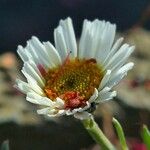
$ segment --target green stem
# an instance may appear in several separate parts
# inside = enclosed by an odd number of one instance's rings
[[[82,120],[82,122],[84,126],[93,139],[100,145],[103,150],[116,150],[115,148],[106,137],[98,126],[94,119],[92,118],[90,119],[88,119]]]
[[[141,133],[143,140],[143,141],[145,144],[148,150],[149,148],[150,150],[150,132],[145,124],[144,126],[143,124],[143,128]]]
[[[122,150],[129,150],[127,145],[126,142],[124,133],[122,127],[118,121],[114,118],[113,119],[113,123],[116,129],[118,137],[119,138]]]

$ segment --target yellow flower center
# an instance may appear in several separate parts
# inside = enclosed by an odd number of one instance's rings
[[[77,58],[73,60],[68,59],[62,65],[57,67],[58,68],[49,69],[48,73],[45,75],[46,83],[44,90],[46,94],[50,99],[55,100],[56,97],[59,97],[63,99],[65,103],[65,107],[73,109],[78,107],[82,107],[86,105],[86,101],[91,97],[93,93],[95,88],[98,88],[101,81],[104,75],[104,71],[103,71],[102,67],[98,66],[96,60],[94,59],[77,59]]]

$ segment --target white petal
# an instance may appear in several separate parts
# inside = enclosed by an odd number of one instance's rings
[[[66,115],[72,115],[76,113],[77,112],[83,112],[83,111],[88,109],[88,107],[89,109],[91,105],[87,100],[86,105],[86,106],[82,108],[83,107],[76,108],[72,110],[68,109],[70,110],[66,110]]]
[[[18,46],[18,50],[17,51],[20,56],[24,62],[30,61],[34,62],[34,64],[38,65],[40,62],[42,65],[42,62],[39,57],[34,47],[32,46],[31,41],[30,39],[28,42],[27,40],[27,45],[24,49],[22,46]]]
[[[86,40],[84,44],[84,48],[83,51],[84,49],[83,53],[84,51],[83,56],[79,56],[82,58],[92,58],[93,53],[92,46],[92,42],[91,44],[92,39],[92,35],[91,37],[90,32],[87,32]],[[79,51],[80,51],[80,50],[79,49]]]
[[[49,42],[43,42],[44,45],[50,58],[50,62],[51,60],[55,65],[56,66],[62,63],[61,60],[61,58],[59,54],[52,44]]]
[[[31,90],[31,88],[28,83],[21,81],[23,80],[17,79],[16,80],[16,85],[13,86],[18,89],[24,93],[26,94],[27,93]]]
[[[106,84],[108,82],[111,75],[111,70],[107,70],[107,71],[102,80],[98,89],[99,90],[101,90]]]
[[[37,54],[39,58],[42,63],[43,64],[48,68],[56,67],[55,66],[53,62],[52,62],[50,57],[48,53],[45,48],[45,46],[41,43],[37,37],[33,36],[32,35],[32,39],[29,41],[29,43],[34,50]]]
[[[94,92],[93,94],[88,101],[91,103],[95,101],[95,100],[98,96],[98,91],[95,87]]]
[[[45,86],[45,82],[44,78],[39,75],[39,72],[35,72],[37,71],[35,70],[34,69],[29,63],[30,62],[25,62],[23,68],[22,68],[24,72],[25,72],[31,75],[33,79],[34,78],[37,82],[38,84],[39,82],[40,87],[44,87]]]
[[[128,44],[124,44],[116,53],[110,60],[105,67],[107,69],[111,69],[112,70],[117,69],[115,68],[121,65],[119,64],[123,65],[126,61],[127,59],[134,50],[135,48],[136,47],[132,46],[130,48]]]
[[[112,57],[116,52],[121,45],[123,41],[123,38],[119,38],[115,43],[108,54],[105,60],[104,61],[103,65],[105,66],[105,65]]]
[[[71,115],[75,114],[75,113],[80,111],[81,113],[83,110],[81,107],[76,109],[70,110],[72,109],[66,110],[66,115]]]
[[[96,58],[98,62],[102,64],[103,60],[104,61],[110,50],[113,42],[114,41],[116,26],[108,22],[102,21],[100,21],[97,19],[92,22],[85,20],[83,24],[83,28],[79,45],[79,58],[84,58],[82,57],[89,58]]]
[[[32,56],[28,57],[28,60],[31,60],[35,62],[35,64],[39,64],[37,63],[41,62],[39,56],[38,57],[37,53],[35,49],[31,44],[31,40],[28,40],[27,43],[26,47],[24,49],[25,52],[30,54]]]
[[[134,63],[132,62],[130,62],[126,64],[118,70],[117,74],[121,74],[126,72],[132,69],[134,65]]]
[[[55,46],[58,52],[61,57],[62,61],[63,62],[67,56],[68,52],[69,53],[67,49],[67,44],[66,46],[65,39],[63,34],[62,27],[60,26],[58,27],[54,30],[54,36]]]
[[[64,110],[59,110],[55,113],[51,114],[47,114],[48,117],[58,117],[64,115],[66,111]]]
[[[45,84],[45,78],[44,80],[43,76],[40,71],[38,67],[39,63],[37,66],[33,60],[30,60],[25,63],[27,63],[33,68],[43,81]]]
[[[85,111],[83,112],[78,112],[74,114],[74,117],[81,120],[92,118],[92,114],[89,113]]]
[[[59,25],[63,28],[62,29],[64,35],[65,41],[67,48],[68,52],[71,51],[70,57],[71,55],[74,59],[77,55],[77,47],[75,35],[73,27],[71,18],[68,17],[66,20],[61,20]]]
[[[112,89],[109,87],[105,87],[98,93],[101,94],[105,94],[105,93],[110,91]]]
[[[112,87],[116,85],[116,83],[117,85],[119,81],[126,75],[127,75],[127,72],[133,68],[134,64],[134,63],[131,62],[127,64],[120,68],[117,72],[112,75],[108,83],[106,84],[108,87]]]
[[[24,49],[20,44],[17,49],[17,52],[22,60],[24,61],[22,62],[25,62],[29,60],[30,57],[31,59],[31,56],[29,52]]]
[[[72,110],[66,110],[66,115],[72,115],[76,113],[77,112],[82,112],[83,110],[83,108],[79,107],[81,108],[77,108]]]
[[[101,102],[112,99],[114,97],[117,95],[116,91],[114,91],[112,92],[101,93],[100,92],[99,97],[95,102],[97,103]]]
[[[23,69],[22,72],[27,79],[29,85],[34,91],[40,95],[43,95],[44,93],[42,89],[39,85],[37,81],[27,73],[26,72],[25,73]]]
[[[43,115],[54,114],[58,112],[54,109],[49,108],[51,107],[47,107],[42,109],[37,110],[37,113],[41,115]]]
[[[84,54],[88,54],[89,50],[88,52],[88,49],[86,49],[86,46],[89,36],[86,35],[89,34],[90,26],[91,26],[91,22],[87,20],[84,20],[83,25],[82,32],[79,44],[79,49],[78,56],[79,58],[83,58],[87,56]]]
[[[48,106],[53,107],[55,103],[53,101],[46,97],[43,97],[34,92],[28,92],[27,95],[26,99],[28,100],[26,101],[30,101],[32,103],[40,105]]]
[[[116,25],[112,24],[111,24],[108,22],[105,23],[105,28],[104,28],[102,33],[99,33],[101,37],[100,41],[101,39],[101,41],[100,45],[99,45],[97,50],[95,54],[95,56],[100,63],[101,61],[101,64],[103,64],[105,59],[106,59],[108,54],[109,54],[114,40],[116,29]]]
[[[99,102],[103,100],[102,98],[105,94],[108,95],[106,94],[111,92],[108,92],[112,89],[109,87],[105,87],[98,93],[98,97],[95,101],[99,103]]]
[[[56,117],[61,116],[65,114],[65,110],[61,110],[51,109],[50,107],[46,107],[48,108],[45,108],[37,110],[37,113],[41,115],[47,115],[49,117]]]
[[[69,53],[69,56],[74,58],[75,57],[77,56],[77,48],[75,36],[73,28],[72,22],[70,18],[65,19],[67,20],[61,20],[58,27],[54,30],[54,34],[55,46],[59,53],[61,57],[61,58],[63,62]]]
[[[55,104],[56,102],[55,107],[56,107],[60,109],[63,109],[64,108],[64,104],[65,104],[63,100],[58,97],[57,96],[56,100]]]
[[[119,62],[111,69],[114,71],[118,69],[123,66],[126,62],[128,58],[134,50],[136,48],[133,46],[131,47],[130,47],[128,52],[127,53],[120,62]]]

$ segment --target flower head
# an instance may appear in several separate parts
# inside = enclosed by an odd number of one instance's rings
[[[105,100],[109,100],[116,96],[116,91],[112,91],[112,87],[116,85],[127,73],[128,70],[132,69],[134,64],[132,62],[125,64],[128,58],[135,48],[126,44],[122,44],[123,38],[121,38],[114,42],[116,26],[108,22],[100,21],[97,19],[92,22],[84,20],[82,32],[78,48],[77,47],[74,31],[71,18],[64,19],[66,20],[61,20],[58,27],[54,31],[55,48],[50,42],[40,42],[38,38],[33,36],[27,43],[26,47],[19,46],[17,51],[24,63],[22,70],[22,72],[27,79],[27,82],[17,79],[16,82],[16,87],[27,95],[26,100],[35,104],[41,105],[45,108],[36,111],[39,114],[43,114],[51,117],[65,115],[73,115],[77,118],[84,119],[91,116],[90,112],[94,106]]]

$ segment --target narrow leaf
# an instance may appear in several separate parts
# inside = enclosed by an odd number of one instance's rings
[[[122,150],[128,150],[128,146],[127,146],[124,134],[122,127],[118,121],[114,118],[113,119],[113,123],[115,128],[117,132],[118,137],[121,145]]]
[[[147,127],[148,126],[144,125],[143,126],[141,134],[143,141],[147,148],[148,149],[150,149],[150,132]]]

